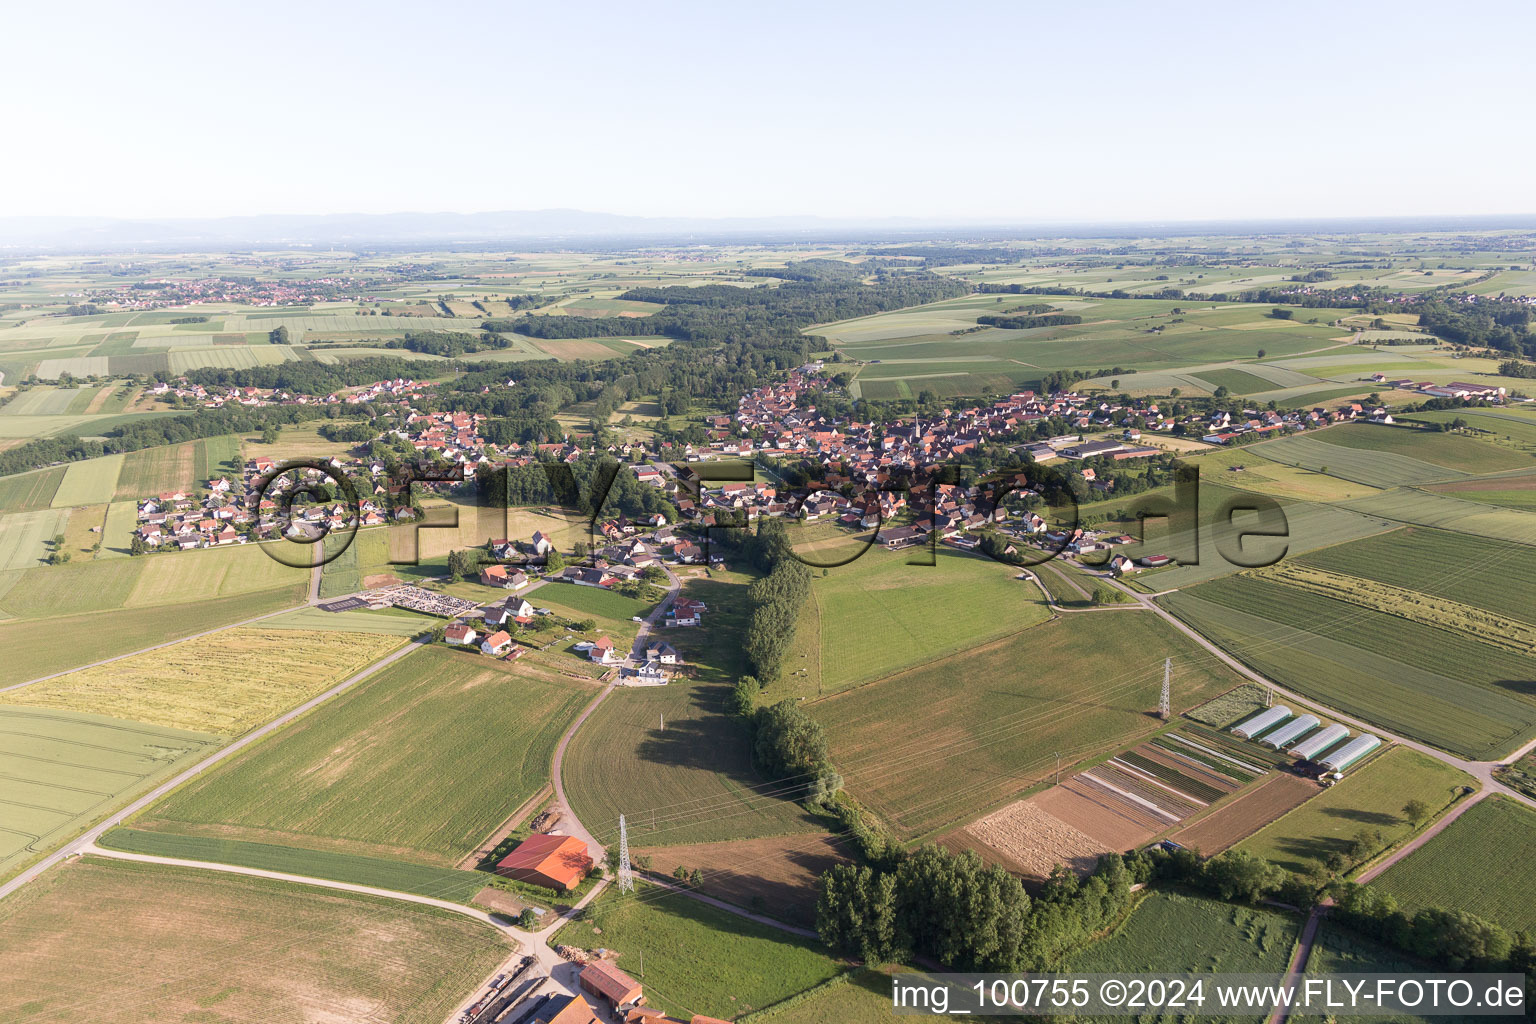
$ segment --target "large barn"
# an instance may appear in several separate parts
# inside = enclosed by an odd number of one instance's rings
[[[537,834],[526,839],[498,863],[495,870],[502,876],[559,891],[568,891],[575,888],[593,867],[593,861],[584,842],[573,836]]]

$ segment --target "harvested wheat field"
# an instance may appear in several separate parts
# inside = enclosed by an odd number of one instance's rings
[[[89,857],[59,865],[0,905],[0,956],[8,975],[0,987],[0,1020],[33,1024],[86,1021],[127,1024],[149,1021],[217,1021],[223,1024],[339,1024],[358,1021],[439,1021],[511,951],[507,939],[487,925],[437,909],[255,878]]]
[[[1285,772],[1277,772],[1234,800],[1192,825],[1169,837],[1175,842],[1209,856],[1222,852],[1321,791],[1316,784]]]
[[[1033,798],[1014,803],[969,825],[946,840],[945,845],[957,849],[970,848],[1016,872],[1042,878],[1046,877],[1057,864],[1063,864],[1079,872],[1090,871],[1101,854],[1116,851],[1104,843],[1094,839],[1045,810]]]

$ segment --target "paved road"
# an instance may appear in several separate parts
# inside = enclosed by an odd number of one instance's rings
[[[1303,928],[1283,981],[1292,984],[1298,984],[1305,971],[1322,917],[1326,912],[1326,908],[1320,905],[1314,908]],[[1284,1024],[1290,1013],[1290,1007],[1281,1005],[1274,1008],[1267,1019],[1265,1024]]]
[[[98,838],[130,816],[145,808],[188,780],[193,778],[327,700],[347,690],[379,670],[422,646],[419,642],[412,641],[320,694],[220,749],[112,814],[80,836],[51,853],[4,884],[0,886],[1,900],[67,857],[84,851],[93,846]]]
[[[637,635],[631,659],[642,663],[645,659],[645,645],[656,623],[661,619],[680,591],[681,582],[669,567],[660,565],[668,579],[667,593],[642,623]]]
[[[575,815],[567,798],[563,784],[562,773],[563,759],[569,743],[577,730],[618,684],[609,682],[586,707],[561,737],[553,755],[551,771],[555,803],[562,815],[558,830],[582,839],[593,853],[594,860],[601,861],[605,849]]]

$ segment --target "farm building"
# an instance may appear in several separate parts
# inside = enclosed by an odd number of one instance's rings
[[[1341,747],[1333,753],[1320,759],[1320,763],[1335,772],[1341,771],[1381,745],[1380,739],[1370,734],[1363,734]]]
[[[1259,712],[1230,730],[1243,739],[1250,739],[1277,725],[1293,715],[1291,710],[1283,705],[1277,705]]]
[[[600,1000],[613,1012],[618,1013],[621,1009],[643,1001],[643,991],[640,984],[613,964],[602,960],[596,960],[584,967],[579,976],[579,986],[583,993]]]
[[[1333,724],[1323,729],[1297,745],[1292,752],[1295,756],[1308,760],[1312,760],[1340,741],[1349,737],[1351,731],[1343,725]]]
[[[573,836],[535,834],[526,839],[498,863],[495,870],[500,875],[558,891],[568,891],[575,888],[592,868],[593,862],[583,841]]]
[[[1272,731],[1263,737],[1261,741],[1277,750],[1299,739],[1320,724],[1320,720],[1315,716],[1308,714],[1304,714]]]

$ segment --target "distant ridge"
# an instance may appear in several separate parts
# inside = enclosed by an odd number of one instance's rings
[[[831,218],[808,216],[711,218],[647,217],[564,209],[474,213],[408,212],[382,214],[266,215],[214,218],[0,217],[0,250],[57,250],[91,252],[178,248],[197,250],[250,246],[481,246],[494,242],[535,241],[543,245],[652,242],[662,244],[713,241],[908,241],[920,238],[1020,238],[1151,237],[1176,235],[1482,231],[1536,229],[1536,215],[1468,215],[1207,221],[1029,222],[903,217],[871,218]]]

